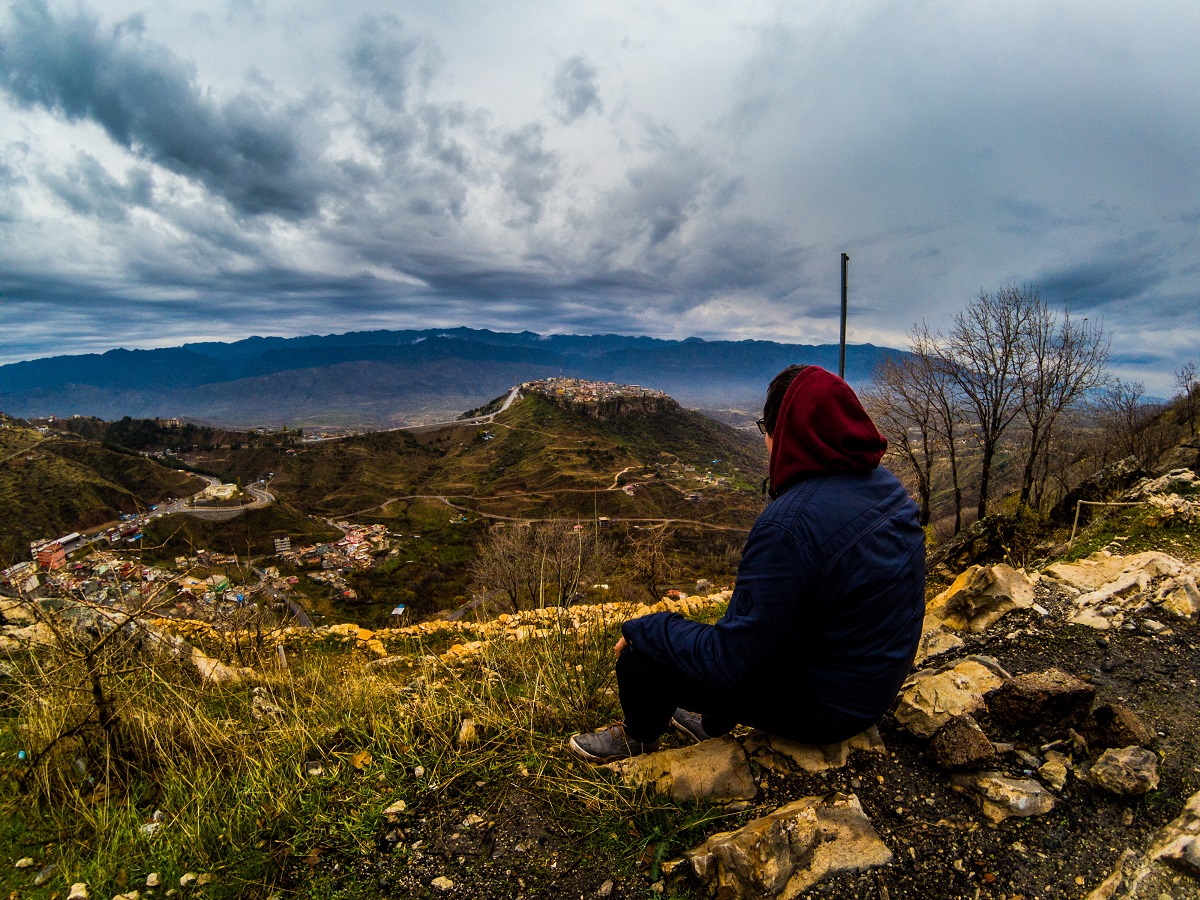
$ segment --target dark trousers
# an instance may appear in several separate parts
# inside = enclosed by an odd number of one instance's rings
[[[688,678],[671,665],[660,662],[629,646],[618,659],[616,669],[620,702],[623,709],[626,732],[636,740],[647,743],[654,741],[665,732],[676,707],[701,714],[704,731],[712,737],[723,735],[740,723],[776,735],[807,744],[826,744],[843,740],[868,727],[871,723],[851,726],[852,730],[829,721],[817,710],[797,707],[792,703],[781,701],[776,693],[778,685],[749,686],[735,690],[716,688]]]

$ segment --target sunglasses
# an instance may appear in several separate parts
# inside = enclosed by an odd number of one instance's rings
[[[766,424],[765,418],[758,418],[755,423],[761,433],[765,435],[769,434]]]

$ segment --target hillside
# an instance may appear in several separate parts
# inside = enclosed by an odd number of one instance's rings
[[[156,522],[148,533],[169,555],[191,545],[236,553],[272,554],[272,535],[282,531],[299,536],[330,519],[382,524],[403,539],[404,554],[378,570],[350,578],[361,600],[352,614],[362,621],[382,621],[398,601],[423,614],[462,601],[469,592],[467,568],[476,544],[492,525],[517,520],[577,519],[588,522],[607,516],[618,538],[641,524],[675,521],[675,551],[733,557],[762,505],[760,482],[767,460],[761,439],[682,408],[671,399],[651,408],[624,408],[599,415],[533,395],[524,397],[486,424],[385,432],[286,446],[200,450],[184,454],[189,464],[232,480],[274,472],[270,487],[277,500],[274,516],[291,516],[292,529],[280,520],[252,534],[250,520],[225,529],[189,520]]]
[[[233,343],[199,343],[182,347],[55,357],[0,366],[0,408],[22,416],[181,417],[223,426],[388,426],[444,420],[460,410],[480,405],[514,383],[557,375],[645,385],[663,390],[690,406],[750,408],[759,403],[768,379],[791,362],[817,363],[836,371],[838,348],[757,341],[658,340],[644,337],[513,334],[458,328],[438,330],[380,331],[292,338],[251,338]],[[868,382],[880,358],[901,352],[862,344],[847,349],[847,377],[853,384]]]
[[[120,514],[144,510],[168,496],[182,496],[200,490],[204,482],[140,456],[75,435],[54,431],[42,433],[18,420],[0,416],[0,507],[5,511],[0,532],[0,563],[28,559],[30,542],[100,525],[117,518]]]
[[[568,735],[615,719],[611,648],[625,619],[664,609],[709,622],[723,612],[729,593],[686,597],[653,605],[603,604],[371,631],[357,627],[235,629],[147,615],[124,623],[116,651],[85,667],[76,651],[110,632],[105,610],[56,601],[80,636],[65,648],[18,603],[4,606],[0,751],[24,762],[0,768],[0,832],[18,865],[0,868],[0,888],[33,898],[61,897],[77,882],[99,897],[171,888],[212,898],[587,897],[615,898],[738,896],[907,900],[1154,900],[1200,899],[1200,713],[1194,693],[1200,674],[1200,538],[1200,485],[1193,471],[1177,470],[1123,494],[1127,506],[1087,527],[1074,546],[1023,571],[991,563],[968,571],[926,605],[926,631],[914,673],[877,729],[837,746],[805,747],[741,727],[729,738],[693,745],[668,734],[660,752],[614,769],[583,764],[563,747]],[[109,754],[87,688],[97,676],[120,713]]]

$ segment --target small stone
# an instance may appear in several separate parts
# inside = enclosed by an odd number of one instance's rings
[[[196,885],[199,887],[203,887],[216,881],[216,876],[211,873],[204,873],[199,875],[196,881]]]
[[[51,879],[58,869],[57,863],[51,863],[39,871],[34,880],[34,885],[39,887],[45,885]]]
[[[615,886],[612,879],[607,879],[601,884],[596,893],[597,896],[601,898],[607,898],[611,896]]]
[[[1131,809],[1127,808],[1123,810],[1122,817],[1122,825],[1127,827],[1133,824],[1133,813]]]
[[[386,808],[382,813],[388,818],[389,822],[394,824],[394,821],[397,817],[406,812],[407,808],[406,802],[402,799],[398,799]]]
[[[996,824],[1012,816],[1028,817],[1048,813],[1056,806],[1053,798],[1037,781],[1030,779],[1014,779],[997,772],[952,775],[951,786],[958,790],[976,795],[983,812],[990,822]]]
[[[985,768],[995,763],[996,755],[993,745],[972,717],[967,714],[955,718],[942,727],[934,736],[929,745],[928,752],[933,761],[942,768],[953,771]]]
[[[466,718],[461,724],[456,741],[457,745],[464,748],[474,746],[478,741],[477,729],[475,721],[470,718]]]
[[[1137,746],[1132,746],[1119,749],[1107,749],[1092,767],[1088,777],[1093,784],[1117,796],[1128,797],[1140,796],[1158,787],[1158,758],[1154,753]]]
[[[478,825],[482,824],[486,821],[483,817],[476,814],[470,814],[465,818],[461,824],[464,829],[469,829]]]
[[[414,768],[413,773],[414,778],[423,778],[425,774],[425,768],[419,765]]]
[[[1057,751],[1051,750],[1046,753],[1046,762],[1037,769],[1039,774],[1048,787],[1057,792],[1061,792],[1066,783],[1069,770],[1069,758]]]
[[[152,872],[147,876],[145,884],[149,888],[153,888],[158,887],[161,883],[161,874],[157,872]]]
[[[443,875],[435,878],[430,882],[432,887],[440,891],[450,891],[454,886],[453,880]]]
[[[305,762],[305,774],[309,777],[317,777],[323,774],[324,770],[321,761],[310,760]]]
[[[15,865],[16,869],[23,869],[31,867],[34,865],[34,860],[30,857],[24,857],[17,861]]]
[[[141,825],[139,828],[139,833],[144,836],[152,836],[160,830],[162,826],[162,822],[152,822]]]
[[[198,876],[195,872],[188,872],[180,877],[179,882],[180,887],[188,887],[197,880]]]
[[[72,884],[68,894],[66,900],[89,900],[89,891],[86,883],[81,882]]]

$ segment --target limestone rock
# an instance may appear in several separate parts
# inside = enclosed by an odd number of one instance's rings
[[[1098,748],[1116,748],[1134,745],[1146,748],[1153,747],[1157,740],[1155,732],[1142,722],[1134,710],[1120,704],[1103,704],[1092,711],[1091,720],[1083,732],[1090,746]]]
[[[461,748],[467,748],[475,745],[478,741],[478,735],[475,721],[471,718],[467,718],[462,721],[456,740],[456,744]]]
[[[1024,573],[1002,563],[991,566],[972,566],[960,574],[948,588],[927,604],[926,614],[955,630],[980,633],[1012,609],[1031,607],[1034,597],[1033,585]]]
[[[282,720],[286,715],[284,710],[269,700],[260,686],[255,686],[252,691],[252,698],[250,708],[252,718],[256,721],[261,721],[265,719]]]
[[[960,648],[964,645],[964,640],[948,630],[939,619],[926,615],[915,659],[913,665],[919,665],[929,658]]]
[[[1163,610],[1178,618],[1193,622],[1200,618],[1200,589],[1197,585],[1195,574],[1189,573],[1167,580],[1156,590],[1153,600]]]
[[[985,706],[984,695],[1000,686],[1009,677],[997,661],[989,657],[971,656],[953,665],[934,670],[924,670],[913,675],[904,684],[894,712],[897,721],[912,733],[922,737],[930,737],[941,727],[957,716],[973,713]]]
[[[1082,724],[1088,716],[1095,694],[1095,687],[1053,667],[1045,672],[1023,674],[1010,679],[986,696],[987,705],[993,721],[1008,727],[1039,732],[1056,731]]]
[[[1065,786],[1071,767],[1070,758],[1058,751],[1051,750],[1046,753],[1046,762],[1038,768],[1038,773],[1047,786],[1056,792],[1061,792]]]
[[[758,791],[742,746],[732,737],[726,736],[681,749],[660,751],[610,763],[605,766],[633,786],[650,786],[659,793],[668,794],[676,801],[753,799]]]
[[[80,883],[73,883],[70,888],[66,900],[89,900],[89,891],[86,883],[78,882]]]
[[[1192,796],[1179,816],[1158,831],[1143,855],[1127,849],[1111,874],[1087,896],[1087,900],[1157,900],[1164,895],[1180,900],[1200,898],[1200,791]]]
[[[932,760],[942,768],[953,771],[987,768],[996,763],[997,755],[994,746],[971,716],[963,715],[951,720],[934,735],[928,748],[928,753]]]
[[[1158,756],[1136,745],[1119,749],[1107,749],[1092,767],[1088,775],[1090,781],[1101,789],[1118,796],[1133,797],[1142,795],[1158,787]]]
[[[708,896],[721,900],[775,897],[791,900],[830,874],[846,871],[859,871],[887,864],[893,858],[853,795],[834,794],[828,797],[806,797],[789,804],[734,831],[717,834],[686,853],[681,863],[672,868],[673,874],[689,877],[699,883]]]
[[[811,774],[817,774],[846,765],[852,752],[856,750],[883,755],[887,752],[877,728],[873,727],[842,742],[825,745],[813,745],[803,744],[759,731],[754,732],[744,740],[743,747],[748,757],[769,770],[783,773],[799,769]]]
[[[1126,556],[1106,554],[1100,551],[1084,559],[1070,563],[1060,562],[1054,563],[1044,569],[1043,574],[1058,583],[1084,593],[1095,591],[1108,584],[1117,580],[1121,575],[1134,572],[1143,572],[1150,578],[1166,575],[1179,575],[1185,566],[1175,557],[1156,551],[1146,551]]]
[[[37,620],[33,610],[32,602],[4,598],[0,598],[0,623],[21,626],[32,624]]]
[[[430,882],[431,886],[440,891],[446,892],[454,888],[454,882],[446,876],[437,876]]]
[[[951,786],[960,791],[973,795],[979,800],[984,815],[994,825],[1010,817],[1029,817],[1050,812],[1055,806],[1054,798],[1036,780],[1011,778],[999,772],[991,771],[978,773],[952,775]]]

